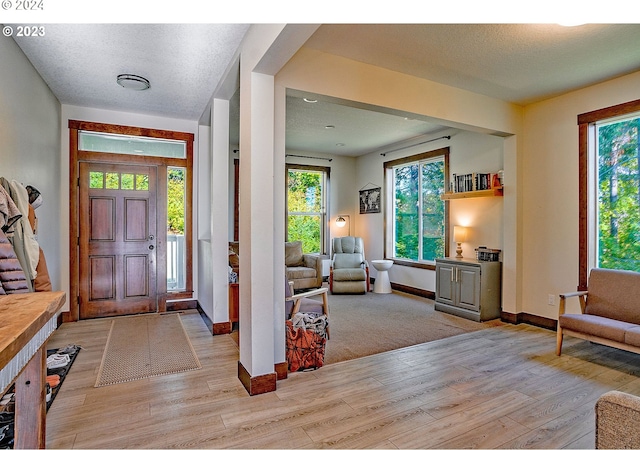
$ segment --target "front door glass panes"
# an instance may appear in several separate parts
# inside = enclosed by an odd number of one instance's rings
[[[170,158],[186,158],[186,143],[182,141],[134,136],[94,132],[81,130],[78,134],[79,139],[78,150],[97,152],[159,157]]]
[[[186,173],[185,168],[175,167],[169,167],[167,173],[167,289],[172,291],[185,289],[186,271],[186,248],[185,229]]]
[[[126,190],[132,190],[149,191],[149,179],[147,174],[133,174],[113,172],[107,172],[91,171],[89,174],[89,186],[91,189]]]

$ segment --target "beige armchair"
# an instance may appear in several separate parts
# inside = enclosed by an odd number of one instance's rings
[[[330,274],[330,289],[332,293],[337,294],[341,293],[352,294],[357,293],[364,294],[369,291],[370,281],[368,264],[364,255],[364,246],[363,239],[359,237],[346,236],[332,239],[332,256]]]
[[[285,264],[286,276],[289,281],[293,282],[293,288],[296,290],[318,288],[322,286],[323,277],[322,276],[322,256],[314,254],[304,254],[302,250],[302,245],[301,241],[285,242]]]

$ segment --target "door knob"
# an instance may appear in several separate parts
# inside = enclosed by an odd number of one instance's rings
[[[153,245],[149,245],[149,250],[153,250],[154,248],[154,246]]]

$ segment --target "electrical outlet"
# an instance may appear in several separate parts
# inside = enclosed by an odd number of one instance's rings
[[[548,294],[548,305],[550,305],[554,306],[555,304],[555,295],[551,294]]]

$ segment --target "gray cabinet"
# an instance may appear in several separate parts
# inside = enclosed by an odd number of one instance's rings
[[[500,317],[501,307],[501,262],[486,262],[466,259],[444,258],[436,260],[436,296],[435,309],[477,321],[482,321],[494,319]]]

